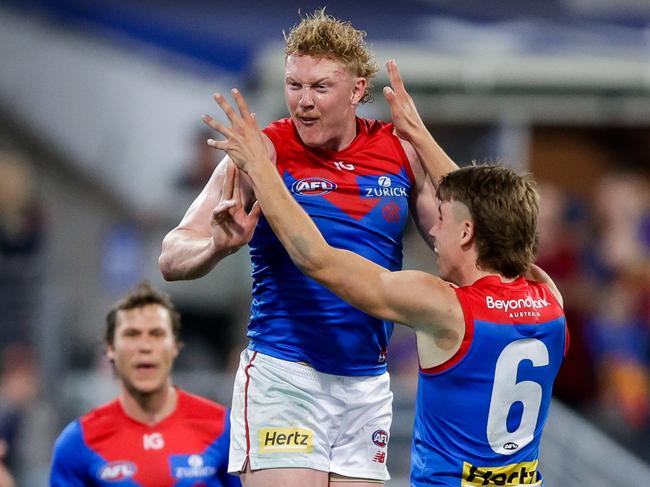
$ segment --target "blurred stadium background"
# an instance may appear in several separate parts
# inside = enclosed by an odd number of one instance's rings
[[[25,487],[46,486],[51,444],[66,422],[113,396],[116,390],[100,342],[104,316],[112,301],[142,278],[169,291],[184,316],[185,349],[178,362],[176,382],[188,389],[227,403],[238,353],[244,346],[250,283],[248,255],[240,251],[203,280],[164,284],[156,267],[161,238],[176,224],[221,156],[205,149],[201,114],[219,114],[210,94],[240,87],[262,123],[284,116],[282,33],[298,21],[300,14],[321,7],[367,31],[380,64],[394,57],[431,131],[457,162],[500,161],[536,175],[542,195],[539,263],[553,275],[565,295],[572,347],[556,385],[556,398],[543,448],[542,467],[549,487],[648,485],[650,452],[650,0],[460,0],[227,2],[219,0],[112,0],[0,0],[0,438],[9,444],[8,464]],[[389,354],[396,405],[390,462],[395,487],[408,485],[408,453],[417,370],[412,333],[397,328]],[[405,267],[435,271],[430,253],[412,230],[405,242]],[[376,102],[361,109],[364,116],[386,119],[390,117],[380,92],[387,79],[383,71],[376,80]]]

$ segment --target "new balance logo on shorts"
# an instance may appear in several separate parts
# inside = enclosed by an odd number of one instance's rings
[[[311,453],[313,449],[313,430],[302,428],[262,428],[259,433],[259,453],[265,453],[286,452]]]

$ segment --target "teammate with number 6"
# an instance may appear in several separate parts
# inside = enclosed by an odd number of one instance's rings
[[[549,276],[534,265],[539,197],[531,181],[502,166],[474,166],[457,169],[441,177],[431,168],[426,168],[435,183],[439,219],[429,231],[434,240],[440,278],[420,271],[390,271],[354,253],[331,247],[296,201],[303,196],[289,193],[269,158],[256,123],[239,91],[233,91],[239,114],[222,97],[218,101],[232,124],[218,128],[226,140],[210,141],[213,146],[226,150],[234,163],[250,177],[263,214],[297,266],[309,276],[366,313],[382,319],[406,324],[416,331],[420,370],[411,463],[412,486],[544,485],[538,467],[541,436],[549,411],[553,383],[567,349],[568,337],[561,296]],[[402,82],[394,61],[387,63],[392,87],[384,90],[399,135],[410,142],[425,165],[436,148]],[[236,197],[220,201],[215,222],[227,225],[241,204]],[[231,167],[226,178],[226,185],[237,185],[239,170]]]

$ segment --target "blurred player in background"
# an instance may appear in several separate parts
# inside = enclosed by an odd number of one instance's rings
[[[15,487],[15,482],[13,477],[9,471],[4,463],[4,458],[7,450],[7,446],[4,440],[0,439],[0,487]]]
[[[194,485],[233,487],[241,485],[238,478],[227,474],[229,439],[229,425],[228,410],[222,406],[174,387],[170,376],[173,364],[180,350],[180,317],[168,297],[142,282],[135,291],[127,295],[113,306],[106,318],[105,341],[108,357],[113,365],[120,384],[120,392],[117,399],[92,411],[68,425],[56,441],[54,449],[50,485],[54,487],[129,485],[152,487]]]
[[[218,129],[226,139],[210,143],[226,151],[238,167],[248,173],[263,214],[297,266],[308,275],[365,312],[383,319],[406,324],[416,331],[420,371],[412,449],[411,476],[412,486],[542,485],[542,475],[537,469],[542,431],[548,415],[554,381],[566,351],[568,339],[561,295],[546,273],[533,264],[537,241],[538,195],[532,182],[501,166],[470,166],[450,172],[441,178],[435,195],[440,217],[430,231],[434,239],[440,277],[418,271],[393,272],[357,254],[330,246],[290,193],[269,158],[257,125],[240,92],[233,92],[239,111],[238,115],[223,98],[218,99],[232,126],[219,125]],[[437,150],[402,83],[393,61],[388,66],[392,88],[384,90],[396,125],[403,136],[412,142],[424,162],[426,153]],[[228,225],[242,204],[237,189],[238,169],[228,171],[228,182],[214,219],[217,225]],[[314,325],[308,321],[302,325],[308,329]]]
[[[243,175],[227,197],[236,192],[243,203],[228,221],[216,222],[215,209],[224,196],[224,181],[234,165],[226,157],[178,226],[163,239],[160,269],[167,280],[192,279],[207,274],[221,259],[249,243],[253,269],[253,296],[248,335],[251,344],[242,354],[233,397],[230,472],[242,472],[245,486],[327,486],[330,482],[357,487],[375,485],[388,479],[386,452],[392,415],[392,398],[385,361],[393,323],[358,311],[298,270],[260,214],[249,178]],[[263,143],[280,176],[331,243],[356,252],[393,271],[402,268],[401,239],[410,211],[424,236],[433,223],[436,214],[432,187],[411,144],[395,135],[392,124],[356,117],[357,107],[371,98],[371,81],[378,68],[364,40],[365,33],[318,10],[305,18],[287,34],[284,93],[290,117],[273,123],[264,130]],[[430,163],[439,165],[441,174],[457,167],[437,145]],[[207,115],[203,120],[217,130],[220,124]]]

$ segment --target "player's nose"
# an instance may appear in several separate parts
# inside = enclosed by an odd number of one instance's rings
[[[314,104],[309,88],[307,88],[303,90],[299,103],[302,108],[308,107],[312,107]]]

